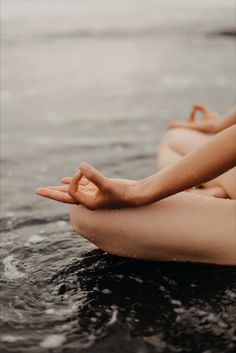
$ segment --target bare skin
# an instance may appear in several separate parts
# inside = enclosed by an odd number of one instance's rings
[[[236,126],[231,126],[222,131],[176,162],[154,175],[139,181],[107,178],[92,166],[86,163],[81,164],[80,169],[72,178],[62,178],[63,186],[41,188],[36,191],[39,195],[53,199],[57,201],[75,204],[71,209],[70,216],[72,225],[78,233],[91,241],[101,249],[117,255],[153,260],[164,260],[191,261],[226,264],[236,264],[235,244],[236,224],[234,216],[236,205],[234,200],[224,200],[213,197],[188,193],[182,191],[206,182],[218,176],[232,168],[236,163],[235,148]],[[123,207],[119,210],[110,208]]]
[[[236,263],[235,249],[236,245],[235,234],[236,227],[235,220],[235,201],[220,199],[183,192],[152,204],[133,208],[90,210],[81,205],[71,205],[70,217],[71,223],[76,232],[92,242],[101,249],[115,255],[148,260],[169,261],[185,261],[232,265]]]
[[[171,128],[164,137],[160,145],[158,153],[158,168],[162,169],[171,164],[175,163],[184,156],[194,150],[202,144],[209,140],[213,135],[236,123],[236,108],[233,108],[222,116],[219,115],[204,105],[202,104],[195,104],[193,106],[187,122],[173,122],[169,123],[169,128]],[[211,180],[201,185],[201,188],[196,188],[189,190],[189,191],[222,198],[236,199],[236,168],[233,168]],[[196,120],[196,113],[199,112],[202,114],[202,120]]]
[[[212,135],[205,133],[184,128],[173,128],[167,132],[162,140],[158,150],[158,156],[157,161],[158,169],[160,170],[170,165],[175,163],[179,160],[184,156],[194,150],[201,145],[207,141],[209,141]],[[224,198],[236,199],[236,168],[233,168],[213,179],[208,182],[201,184],[200,188],[194,188],[189,191],[217,197]]]
[[[234,107],[222,116],[221,116],[206,106],[202,104],[194,104],[188,118],[188,122],[176,121],[170,122],[168,126],[171,128],[185,128],[208,133],[217,133],[235,124],[236,124],[236,107]],[[197,116],[196,116],[199,111],[202,115],[202,120],[196,120]]]

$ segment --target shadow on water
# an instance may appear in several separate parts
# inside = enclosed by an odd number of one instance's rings
[[[78,305],[77,317],[79,327],[73,331],[73,336],[82,332],[89,337],[96,339],[96,345],[92,345],[80,352],[95,352],[99,353],[112,352],[132,353],[157,352],[233,352],[235,345],[235,324],[234,319],[236,312],[235,302],[236,276],[234,267],[176,263],[156,263],[132,260],[113,256],[98,250],[94,250],[86,255],[82,261],[76,262],[53,277],[50,282],[55,286],[57,294],[63,296],[69,293],[73,296],[79,292],[86,293],[86,300],[82,305]]]

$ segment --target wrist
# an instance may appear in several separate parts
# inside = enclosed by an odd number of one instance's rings
[[[133,184],[132,189],[132,200],[133,204],[137,206],[139,205],[143,205],[152,203],[159,200],[159,196],[160,192],[156,184],[155,180],[157,176],[152,175],[146,178],[137,181]]]
[[[224,128],[223,124],[224,120],[223,117],[218,116],[220,117],[214,120],[214,132],[217,133],[223,130]]]

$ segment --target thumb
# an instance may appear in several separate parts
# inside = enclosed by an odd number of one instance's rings
[[[103,189],[107,184],[107,178],[99,171],[94,167],[88,163],[84,162],[80,164],[80,170],[83,176],[85,176],[88,180],[92,182],[99,188]]]

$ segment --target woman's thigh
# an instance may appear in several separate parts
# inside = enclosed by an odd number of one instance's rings
[[[188,193],[184,192],[150,205],[134,208],[125,208],[118,210],[101,210],[91,211],[81,206],[71,206],[71,222],[76,231],[102,249],[116,255],[149,260],[176,261],[188,261],[214,263],[231,264],[236,262],[235,255],[235,241],[236,223],[234,215],[236,205],[235,201],[221,199]]]

